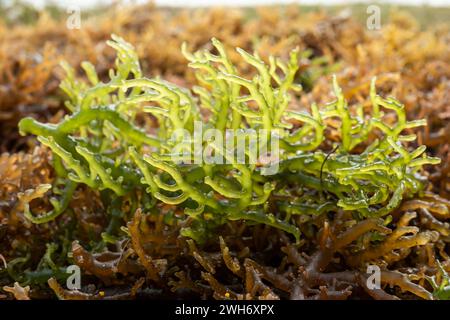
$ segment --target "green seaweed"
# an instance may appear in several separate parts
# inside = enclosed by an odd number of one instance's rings
[[[450,277],[442,265],[439,261],[435,261],[437,262],[438,270],[439,275],[440,273],[440,279],[441,279],[439,284],[437,283],[436,276],[427,277],[426,279],[428,280],[433,289],[433,295],[436,299],[441,300],[450,300]]]
[[[74,72],[68,65],[64,65],[68,77],[60,85],[69,98],[66,104],[70,114],[57,124],[43,124],[31,118],[23,118],[19,124],[21,135],[33,134],[54,153],[59,179],[67,181],[67,190],[60,203],[53,203],[55,211],[38,218],[28,211],[26,217],[36,223],[48,222],[63,213],[77,184],[83,184],[95,190],[110,190],[115,198],[137,198],[135,194],[148,194],[152,199],[134,205],[154,212],[162,202],[183,211],[190,223],[180,233],[203,243],[216,227],[230,220],[241,220],[268,225],[292,234],[298,241],[300,232],[293,216],[301,214],[323,214],[341,209],[353,211],[362,218],[387,215],[399,206],[406,194],[412,195],[422,190],[424,178],[420,175],[422,165],[439,163],[440,159],[426,156],[424,145],[412,150],[408,145],[417,138],[414,134],[405,134],[406,130],[425,125],[425,121],[407,121],[403,104],[392,98],[384,98],[376,94],[374,78],[370,90],[370,110],[361,106],[349,106],[334,76],[333,87],[336,100],[322,107],[313,104],[310,108],[300,111],[288,110],[294,93],[299,94],[303,90],[296,82],[298,70],[298,50],[292,51],[287,62],[271,57],[268,62],[241,49],[236,49],[243,60],[256,71],[250,79],[241,76],[230,60],[223,45],[216,38],[211,41],[218,55],[205,50],[191,54],[183,44],[182,51],[194,69],[199,85],[189,90],[160,79],[148,79],[142,75],[137,55],[132,46],[114,34],[108,44],[117,51],[116,70],[111,70],[109,82],[101,82],[91,64],[83,63],[88,82],[75,79]],[[258,143],[270,146],[277,141],[277,158],[274,163],[278,169],[274,174],[267,174],[265,165],[250,160],[252,156],[249,130],[256,135]],[[158,121],[157,133],[153,134],[138,126],[135,118],[139,113]],[[199,164],[196,143],[209,150],[211,156],[225,159],[225,163],[206,161]],[[338,132],[339,141],[334,143],[332,154],[324,150],[329,130]],[[227,129],[241,133],[231,138],[231,147],[222,148],[219,142],[227,137]],[[197,130],[218,129],[219,137],[196,136]],[[240,144],[246,146],[242,162],[234,160]],[[394,123],[385,120],[388,113],[397,115]],[[179,146],[188,153],[173,154],[174,147]],[[108,231],[103,238],[108,239],[115,236]],[[340,124],[335,128],[330,123],[331,119]],[[294,128],[293,121],[301,124]]]

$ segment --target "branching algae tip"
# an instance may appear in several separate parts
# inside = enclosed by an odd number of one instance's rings
[[[140,208],[144,214],[161,212],[163,206],[173,207],[177,213],[167,218],[182,220],[181,235],[202,243],[220,226],[231,220],[240,220],[253,224],[265,224],[282,230],[299,241],[301,234],[295,215],[318,215],[341,211],[351,211],[357,219],[388,216],[403,200],[423,190],[425,178],[421,174],[421,166],[440,163],[440,159],[426,156],[425,146],[416,146],[416,136],[411,129],[426,125],[424,120],[408,121],[402,104],[393,98],[385,98],[376,94],[375,79],[371,83],[367,105],[349,105],[335,77],[332,81],[335,100],[323,106],[313,105],[300,111],[290,107],[303,90],[296,82],[299,66],[297,49],[291,52],[287,61],[272,56],[266,63],[256,54],[237,49],[242,60],[254,69],[253,78],[242,77],[220,41],[212,39],[214,53],[206,50],[190,53],[184,44],[182,50],[197,78],[198,86],[184,88],[158,78],[151,79],[144,77],[134,47],[114,34],[108,44],[117,51],[115,70],[109,71],[109,81],[103,82],[98,78],[94,66],[87,61],[82,64],[87,81],[76,79],[74,68],[62,63],[67,75],[59,87],[69,96],[65,104],[70,113],[58,124],[42,123],[28,117],[19,122],[20,134],[35,134],[39,141],[51,149],[58,185],[53,187],[52,210],[45,214],[32,213],[29,205],[25,206],[25,217],[35,224],[45,223],[65,214],[74,192],[81,185],[108,194],[112,203],[130,202],[130,212]],[[201,146],[209,150],[209,154],[227,159],[221,163],[190,161],[196,152],[185,153],[182,162],[170,152],[181,139],[185,148],[190,150],[196,142],[194,130],[198,125],[204,132],[213,129],[225,135],[226,131],[253,130],[261,138],[260,132],[276,132],[277,148],[271,155],[276,154],[276,171],[266,175],[261,161],[250,161],[252,154],[248,135],[233,135],[231,147],[220,148],[217,135],[209,141],[202,140]],[[233,161],[239,146],[244,145],[244,161]],[[155,124],[150,130],[139,126],[144,118]],[[117,229],[106,236],[115,237],[128,228]],[[275,135],[264,134],[269,146]],[[43,185],[44,191],[51,189],[51,185]],[[181,138],[176,132],[185,132]],[[57,189],[63,184],[64,190]]]

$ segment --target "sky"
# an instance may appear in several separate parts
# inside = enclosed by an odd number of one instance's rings
[[[154,2],[158,5],[171,6],[179,6],[183,7],[190,6],[209,6],[213,5],[228,6],[248,6],[274,4],[286,4],[290,3],[309,4],[330,4],[355,3],[372,3],[383,2],[410,5],[419,5],[446,6],[450,6],[450,0],[391,0],[379,1],[357,0],[157,0]],[[65,6],[78,5],[82,7],[88,7],[97,4],[106,4],[113,1],[111,0],[25,0],[39,7],[47,3],[56,3]],[[126,0],[122,2],[135,2],[139,3],[148,1],[142,0]]]

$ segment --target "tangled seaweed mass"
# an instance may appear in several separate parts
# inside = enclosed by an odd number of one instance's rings
[[[154,13],[151,19],[141,13],[132,25],[125,12],[115,28],[104,26],[105,35],[80,34],[78,40],[101,45],[108,32],[114,34],[105,42],[115,53],[115,57],[92,52],[93,59],[79,63],[84,54],[68,56],[69,61],[61,64],[65,76],[54,73],[55,42],[81,50],[78,43],[66,44],[66,35],[57,34],[55,25],[41,31],[51,40],[43,49],[40,63],[26,61],[3,68],[0,95],[4,140],[0,160],[0,282],[6,299],[54,298],[83,300],[148,298],[285,299],[449,299],[450,258],[448,253],[450,208],[448,171],[450,51],[448,30],[421,31],[411,18],[395,15],[380,33],[371,34],[352,19],[313,15],[301,19],[297,10],[269,15],[262,10],[256,18],[245,20],[237,10],[231,16],[217,9],[208,12],[195,27],[188,18],[200,11],[168,13],[150,6],[143,8]],[[257,141],[277,142],[276,172],[265,173],[267,158],[252,162],[250,135],[241,134],[232,137],[231,149],[219,147],[228,130],[255,133]],[[171,151],[179,144],[191,151],[198,142],[195,132],[200,127],[202,133],[214,128],[220,134],[199,144],[212,155],[230,161],[197,163],[193,151],[179,161]],[[66,288],[67,268],[75,264],[83,271],[80,291]],[[369,287],[367,266],[379,267],[381,287]],[[23,26],[0,39],[4,43],[31,31]],[[233,161],[240,144],[245,146],[243,162]],[[216,23],[199,33],[191,30],[210,20]],[[151,51],[163,41],[166,52]],[[155,46],[142,51],[139,43]],[[420,42],[421,49],[409,50]],[[55,85],[58,81],[64,100]]]

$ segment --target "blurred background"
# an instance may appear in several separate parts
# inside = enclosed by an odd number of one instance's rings
[[[192,0],[188,1],[178,0],[157,0],[154,2],[158,5],[167,6],[179,6],[183,7],[188,6],[210,6],[215,5],[238,6],[248,6],[282,4],[290,4],[294,3],[306,5],[331,5],[355,3],[385,3],[409,5],[423,5],[442,6],[449,5],[450,1],[448,0],[400,0],[378,1],[350,0],[270,0]],[[57,0],[26,0],[28,2],[41,7],[47,4],[58,4],[62,6],[72,5],[75,4],[86,7],[93,6],[100,4],[104,5],[113,2],[113,0]],[[128,0],[124,2],[142,3],[146,0]]]
[[[252,8],[266,6],[300,6],[303,12],[316,11],[334,13],[344,10],[350,10],[353,17],[365,18],[367,14],[367,7],[374,4],[380,7],[385,12],[392,8],[410,12],[420,24],[448,23],[450,14],[450,0],[391,0],[379,1],[357,0],[235,0],[155,0],[151,1],[147,0],[0,0],[0,17],[8,23],[31,23],[37,20],[38,12],[46,11],[53,18],[59,18],[67,16],[67,11],[76,7],[83,11],[83,18],[101,13],[110,8],[118,6],[125,7],[144,5],[149,3],[162,8],[192,8],[237,7]],[[384,14],[381,21],[386,22]]]

